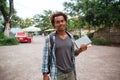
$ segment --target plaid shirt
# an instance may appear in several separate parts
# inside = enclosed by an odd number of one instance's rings
[[[51,50],[50,36],[51,34],[47,36],[45,40],[45,44],[43,50],[43,56],[42,69],[42,73],[48,73],[49,71],[49,67],[48,69],[49,61],[48,63],[49,60],[49,55],[52,54],[52,56],[50,58],[51,59],[50,62],[51,60],[50,67],[50,72],[51,80],[57,80],[57,72],[56,63],[55,50],[55,44],[53,44],[53,48]],[[76,78],[75,64],[75,56],[74,54],[72,59],[74,68],[75,78]],[[69,33],[67,32],[69,36],[70,36],[73,43],[74,43],[74,41],[73,36]],[[55,40],[55,35],[53,35],[52,37],[53,39],[53,43]],[[75,51],[76,47],[75,49],[74,45],[72,49]],[[51,33],[54,34],[56,34],[56,32]]]

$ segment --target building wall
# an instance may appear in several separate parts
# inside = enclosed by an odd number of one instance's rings
[[[109,42],[116,43],[120,43],[120,26],[116,27],[111,27],[109,31],[109,28],[106,28],[100,29],[94,33],[94,38],[97,37],[101,38],[102,39],[107,39],[111,41]]]

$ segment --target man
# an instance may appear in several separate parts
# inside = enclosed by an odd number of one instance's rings
[[[78,49],[75,48],[75,45],[73,37],[70,33],[66,31],[67,25],[67,15],[65,13],[61,12],[55,12],[57,13],[53,13],[50,18],[52,24],[55,29],[55,32],[54,32],[50,34],[46,37],[45,44],[43,52],[43,62],[42,66],[43,80],[50,80],[49,73],[50,71],[51,80],[76,80],[75,61],[74,63],[74,60],[75,56],[79,55],[79,53],[86,50],[87,49],[87,45],[86,44],[82,44],[80,48]]]

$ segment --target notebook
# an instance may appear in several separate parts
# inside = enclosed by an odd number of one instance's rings
[[[78,49],[79,47],[80,49],[81,44],[87,44],[88,46],[89,47],[92,41],[91,41],[87,35],[85,35],[80,38],[76,40],[75,39],[75,43]]]

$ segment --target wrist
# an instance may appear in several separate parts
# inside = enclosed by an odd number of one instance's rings
[[[48,74],[47,73],[43,73],[43,76],[48,76]]]
[[[78,51],[81,52],[82,52],[82,48],[79,48]]]

